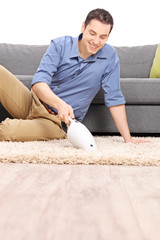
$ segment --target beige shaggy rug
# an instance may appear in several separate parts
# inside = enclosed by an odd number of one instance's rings
[[[119,136],[109,137],[111,136],[94,136],[97,145],[98,151],[91,152],[87,152],[83,150],[74,148],[71,144],[67,139],[61,140],[57,140],[34,142],[0,142],[0,162],[6,163],[7,162],[15,163],[56,164],[96,164],[119,165],[131,165],[156,166],[160,166],[160,138],[155,138],[147,137],[146,139],[151,141],[154,143],[144,143],[137,145],[129,143],[124,143],[123,138]]]

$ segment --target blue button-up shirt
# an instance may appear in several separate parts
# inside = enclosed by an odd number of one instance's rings
[[[46,53],[45,53],[35,74],[32,81],[32,85],[38,82],[45,82],[49,85],[53,92],[70,105],[71,105],[74,111],[75,118],[80,121],[82,121],[88,109],[91,102],[102,85],[104,91],[104,95],[105,105],[109,107],[117,105],[124,104],[125,100],[121,91],[120,86],[119,59],[115,50],[113,47],[106,43],[103,48],[99,50],[96,54],[91,56],[85,60],[79,56],[78,45],[78,41],[82,36],[81,34],[79,37],[75,38],[68,36],[61,37],[53,40],[51,42]],[[52,110],[57,111],[56,109],[51,108]]]

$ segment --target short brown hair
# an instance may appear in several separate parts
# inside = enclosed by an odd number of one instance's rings
[[[109,24],[111,26],[110,33],[113,27],[114,21],[113,23],[113,18],[109,12],[103,9],[96,8],[98,9],[95,9],[89,12],[86,18],[85,23],[85,27],[87,26],[92,19],[96,19],[101,22],[104,23]]]

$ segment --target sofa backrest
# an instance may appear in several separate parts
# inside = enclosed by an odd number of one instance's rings
[[[120,62],[120,77],[123,78],[148,78],[149,76],[153,61],[158,44],[156,44],[154,45],[135,46],[131,47],[115,47],[116,50],[118,54]]]
[[[16,44],[12,44],[0,43],[0,65],[3,65],[5,67],[15,75],[33,75],[36,71],[39,65],[41,59],[48,47],[48,45],[34,45]],[[121,78],[145,78],[149,77],[149,75],[155,53],[157,46],[157,44],[153,45],[149,45],[130,47],[115,47],[119,57],[120,61],[120,74]]]
[[[36,71],[39,65],[41,59],[48,47],[47,45],[35,45],[15,44],[11,44],[1,43],[0,46],[0,65],[2,65],[15,75],[33,75]]]

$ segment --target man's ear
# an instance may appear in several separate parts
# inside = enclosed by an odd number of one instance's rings
[[[83,33],[85,29],[85,22],[83,22],[81,28],[81,32]]]

